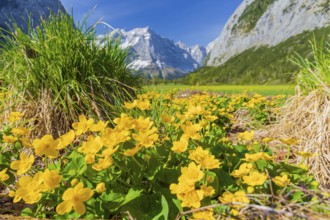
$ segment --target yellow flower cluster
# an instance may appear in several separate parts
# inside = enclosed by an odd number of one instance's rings
[[[135,148],[124,150],[123,154],[126,156],[133,156],[144,147],[150,149],[158,139],[157,128],[153,126],[153,123],[150,118],[144,118],[141,116],[138,118],[134,118],[122,113],[120,118],[114,118],[115,127],[111,128],[105,127],[106,123],[100,121],[100,122],[93,127],[93,122],[89,121],[92,119],[87,120],[84,115],[79,118],[82,120],[75,124],[75,128],[78,133],[84,133],[88,131],[94,131],[92,132],[101,131],[99,135],[89,135],[86,142],[85,140],[78,149],[79,152],[85,155],[85,160],[87,164],[92,164],[92,168],[98,171],[106,169],[113,164],[112,156],[119,148],[120,144],[130,140],[135,140]]]
[[[250,199],[246,196],[245,192],[240,190],[234,193],[229,192],[225,192],[219,197],[219,201],[223,204],[230,204],[233,209],[231,210],[231,214],[235,216],[239,215],[238,214],[238,209],[242,208],[245,204],[249,204],[250,203]]]
[[[181,173],[178,184],[171,184],[170,187],[171,193],[177,195],[178,199],[182,201],[181,205],[182,207],[199,208],[201,205],[201,200],[206,197],[213,195],[215,191],[212,186],[206,186],[205,184],[201,185],[199,189],[196,189],[196,183],[200,181],[204,177],[204,173],[201,169],[201,165],[196,165],[193,161],[186,167],[181,167]]]
[[[28,137],[29,133],[30,133],[29,129],[26,128],[22,126],[19,127],[11,129],[11,135],[3,135],[3,142],[6,143],[13,143],[17,141],[20,141],[24,147],[29,147],[27,148],[32,147],[32,146]],[[10,120],[15,121],[16,121],[20,120],[23,115],[22,113],[17,112],[13,112],[10,114],[11,118]]]
[[[193,150],[189,151],[189,159],[193,160],[194,161],[198,164],[202,166],[201,167],[208,170],[218,168],[220,167],[220,161],[217,159],[215,159],[215,156],[210,154],[209,151],[205,150],[200,146]]]
[[[237,138],[239,143],[236,147],[229,135],[231,123],[235,122],[234,112],[240,107],[247,109],[255,108],[262,102],[272,106],[273,101],[260,96],[250,97],[246,95],[215,97],[203,94],[184,98],[177,98],[169,94],[160,97],[158,93],[150,92],[139,96],[131,102],[124,103],[125,111],[109,122],[99,121],[80,115],[78,121],[72,124],[73,129],[57,138],[48,134],[34,140],[28,138],[29,130],[22,125],[12,129],[1,137],[8,147],[19,141],[24,148],[12,159],[0,170],[0,182],[7,185],[9,166],[11,174],[15,172],[18,182],[10,193],[15,202],[23,201],[28,204],[36,204],[43,195],[57,195],[59,200],[52,204],[58,215],[64,215],[73,211],[81,215],[92,209],[96,203],[108,203],[103,198],[109,199],[115,193],[126,199],[119,191],[127,192],[127,185],[138,188],[149,187],[149,179],[158,184],[159,178],[167,175],[164,170],[179,176],[178,180],[171,179],[170,186],[162,190],[170,190],[171,194],[162,195],[168,200],[176,196],[181,202],[181,208],[196,209],[218,201],[231,207],[230,213],[235,217],[245,204],[249,204],[250,200],[245,193],[267,191],[272,183],[276,188],[291,186],[290,172],[285,171],[279,175],[277,170],[267,171],[274,159],[263,144],[255,143],[250,148],[245,145],[254,142],[254,130],[238,133]],[[192,219],[215,219],[216,215],[212,208],[204,209],[192,212]],[[11,112],[10,121],[15,122],[24,116],[18,112]],[[306,152],[297,152],[298,155],[307,157],[312,155]],[[294,144],[294,140],[283,140],[282,142],[290,145]],[[273,139],[267,138],[261,142],[267,143]],[[125,185],[125,190],[121,189],[120,183]],[[73,175],[70,169],[76,169]],[[32,169],[34,163],[39,165]],[[145,196],[146,190],[140,193]],[[118,187],[113,192],[113,186]]]
[[[44,172],[40,172],[36,173],[33,177],[29,176],[22,176],[19,180],[15,187],[17,191],[12,191],[8,194],[12,197],[14,197],[14,203],[16,203],[23,199],[27,204],[33,204],[39,201],[41,197],[41,193],[43,192],[50,191],[60,186],[60,183],[63,177],[61,176],[57,170],[51,170],[46,169]]]

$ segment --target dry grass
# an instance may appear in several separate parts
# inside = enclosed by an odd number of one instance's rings
[[[10,111],[16,111],[20,112],[24,114],[23,120],[26,127],[29,127],[32,132],[30,135],[31,138],[40,137],[46,134],[52,134],[56,138],[63,134],[71,128],[71,124],[74,118],[68,118],[67,114],[63,110],[53,104],[49,92],[45,90],[41,91],[38,99],[31,101],[26,100],[22,97],[12,97],[8,100],[3,103],[2,114],[3,118],[2,121],[8,121]],[[0,127],[4,125],[1,122]]]
[[[317,89],[306,95],[302,95],[299,92],[288,100],[281,110],[279,123],[273,128],[272,133],[282,137],[293,137],[300,140],[296,150],[310,152],[316,154],[316,156],[309,158],[305,161],[310,168],[310,172],[314,174],[316,178],[320,183],[321,187],[329,189],[330,187],[330,94],[324,90],[319,90]],[[297,157],[296,162],[299,163],[304,159],[301,157]]]

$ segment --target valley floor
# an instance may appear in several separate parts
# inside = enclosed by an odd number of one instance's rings
[[[290,95],[294,94],[295,86],[293,85],[231,85],[201,86],[194,86],[178,84],[170,84],[165,84],[149,85],[144,87],[145,90],[150,91],[166,92],[171,91],[191,90],[206,91],[227,94],[251,93],[256,93],[262,95],[277,95],[279,94]]]

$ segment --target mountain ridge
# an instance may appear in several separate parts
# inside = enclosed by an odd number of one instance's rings
[[[206,49],[198,45],[190,47],[181,42],[177,42],[161,36],[155,32],[149,27],[145,27],[143,28],[136,28],[126,32],[124,29],[116,29],[105,35],[98,36],[99,40],[106,37],[115,38],[113,39],[120,38],[121,44],[121,48],[130,50],[129,62],[128,67],[137,72],[143,73],[148,78],[152,78],[154,77],[166,79],[174,79],[183,76],[201,66],[206,55]]]
[[[67,13],[61,2],[56,0],[31,0],[27,1],[17,0],[1,0],[0,7],[0,28],[8,30],[12,27],[13,21],[25,32],[27,32],[28,26],[29,17],[31,18],[32,24],[31,22],[32,27],[36,27],[40,22],[40,17],[46,17],[50,15],[50,11],[56,13],[60,12]]]
[[[305,31],[309,31],[326,26],[330,26],[330,0],[249,0],[244,0],[227,22],[219,37],[209,44],[213,44],[207,64],[209,66],[218,66],[224,63],[230,58],[250,48],[267,45],[274,46],[286,40],[291,37],[302,33]]]

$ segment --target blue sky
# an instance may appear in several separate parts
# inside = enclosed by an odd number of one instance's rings
[[[162,36],[177,41],[181,41],[188,45],[199,44],[205,46],[219,35],[223,27],[228,19],[243,0],[60,0],[71,15],[71,8],[73,11],[74,18],[77,22],[79,20],[92,9],[97,6],[89,17],[88,21],[91,25],[101,18],[105,22],[116,28],[121,28],[126,30],[130,30],[137,27],[143,27],[148,26]],[[102,34],[110,29],[100,25],[97,30],[99,34]]]

